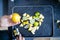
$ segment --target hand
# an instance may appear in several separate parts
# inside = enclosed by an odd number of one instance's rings
[[[21,34],[18,36],[20,37],[16,37],[17,40],[25,40],[25,38],[21,36]]]
[[[1,20],[0,26],[1,24],[1,27],[8,27],[13,26],[20,23],[21,22],[17,23],[12,22],[11,17],[12,19],[12,15],[4,15],[6,16],[1,17],[0,21]]]
[[[0,30],[3,29],[4,31],[4,29],[9,27],[12,26],[19,24],[21,22],[16,23],[12,22],[11,17],[12,19],[12,15],[4,15],[6,16],[2,16],[0,19]],[[21,36],[21,33],[18,39],[18,37],[15,39],[20,40],[24,40],[24,37]]]

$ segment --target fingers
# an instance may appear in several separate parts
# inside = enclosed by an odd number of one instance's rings
[[[21,35],[20,33],[19,40],[23,40],[23,37]]]
[[[10,26],[13,26],[18,24],[20,23],[15,23],[11,21],[10,22]]]
[[[7,19],[6,23],[7,22],[8,22],[7,26],[8,24],[8,27],[16,25],[20,23],[20,22],[15,23],[11,20],[12,16],[13,15],[7,15],[9,16],[6,15],[4,16],[0,19],[5,19],[3,20]],[[4,24],[4,26],[5,26],[5,25]]]
[[[24,36],[23,38],[21,34],[20,33],[19,40],[25,40]]]
[[[24,40],[25,40],[24,36],[23,39]]]
[[[19,37],[16,37],[17,40],[23,40],[23,38],[20,33]]]

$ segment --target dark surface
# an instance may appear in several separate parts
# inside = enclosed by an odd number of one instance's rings
[[[27,1],[29,0],[25,0],[19,1],[21,0],[17,1],[15,0],[15,2],[13,2],[9,1],[9,11],[8,11],[10,15],[12,13],[11,9],[13,8],[11,7],[17,6],[26,5],[24,6],[29,5],[49,5],[53,6],[54,10],[54,20],[58,19],[56,18],[60,19],[60,18],[56,17],[58,15],[60,15],[59,12],[60,14],[59,10],[60,12],[60,5],[59,7],[60,3],[59,4],[58,0],[34,0],[36,1],[31,0]],[[56,35],[56,37],[60,36],[60,31],[59,33],[60,29],[56,27],[58,26],[55,25],[55,23],[54,21],[53,33],[54,38]],[[11,4],[12,4],[12,5],[11,6]],[[60,17],[60,16],[59,16],[59,17]]]
[[[8,0],[2,0],[3,6],[3,15],[7,15],[8,13]]]
[[[3,30],[5,31],[0,31],[0,40],[9,40],[9,36],[7,35],[9,35],[8,32],[9,31]]]
[[[8,6],[9,4],[8,9],[8,14],[11,14],[12,13],[12,9],[11,11],[12,7],[17,6],[19,6],[26,5],[24,6],[29,5],[49,5],[53,6],[54,10],[54,20],[57,20],[55,19],[60,19],[60,18],[59,18],[60,16],[59,17],[57,16],[60,15],[60,3],[59,4],[58,0],[34,0],[36,1],[32,0],[16,0],[13,2],[9,1]],[[59,33],[60,29],[58,28],[57,27],[57,26],[55,22],[54,21],[53,33],[54,38],[56,35],[56,37],[60,36],[60,31]]]
[[[0,17],[5,14],[7,13],[7,12],[6,6],[7,8],[6,4],[7,6],[6,2],[8,1],[5,0],[5,2],[2,0],[0,0]],[[7,30],[3,30],[2,32],[0,29],[0,40],[9,40],[9,36],[7,35],[9,35]]]
[[[31,5],[54,5],[54,6],[58,4],[58,0],[16,0],[13,2],[10,0],[8,2],[8,14],[11,14],[12,10],[11,11],[12,7],[17,6],[23,6],[26,5],[24,6]]]
[[[53,26],[53,21],[52,23],[53,19],[52,15],[53,17],[53,12],[51,11],[53,11],[52,7],[48,5],[49,6],[45,5],[41,5],[39,6],[27,6],[23,7],[25,6],[22,7],[18,7],[14,8],[13,12],[15,12],[19,13],[22,17],[23,13],[27,12],[25,13],[27,13],[32,16],[33,16],[36,11],[42,12],[40,13],[43,14],[45,18],[44,17],[44,21],[40,27],[39,30],[38,29],[35,34],[34,36],[31,32],[27,32],[29,31],[23,28],[19,28],[19,29],[21,33],[24,37],[42,37],[46,36],[47,37],[52,36]],[[16,27],[17,27],[17,26],[16,25]],[[18,25],[18,27],[19,27],[19,26]]]

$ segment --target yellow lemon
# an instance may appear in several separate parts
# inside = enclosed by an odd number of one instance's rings
[[[15,22],[15,23],[20,22],[20,15],[17,13],[13,13],[12,16],[12,21]]]

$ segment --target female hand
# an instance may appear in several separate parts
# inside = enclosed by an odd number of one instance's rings
[[[0,21],[1,19],[1,27],[7,27],[16,25],[20,23],[21,22],[14,23],[13,21],[12,23],[11,17],[12,19],[12,15],[6,15],[2,17],[1,17]]]
[[[12,23],[11,17],[12,19],[12,15],[4,15],[6,16],[2,16],[0,19],[0,30],[4,30],[9,27],[12,26],[19,24],[21,22],[14,23],[13,21]],[[22,35],[20,34],[18,39],[18,37],[15,39],[20,40],[25,40],[24,37],[20,36]]]

